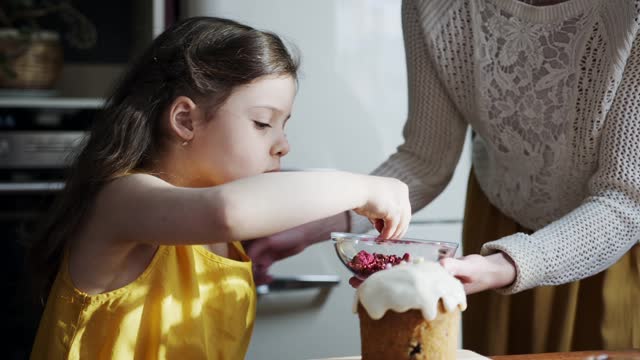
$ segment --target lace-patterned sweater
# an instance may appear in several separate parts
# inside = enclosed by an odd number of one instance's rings
[[[535,6],[515,0],[404,0],[402,12],[409,85],[409,114],[404,130],[405,141],[391,157],[375,170],[373,174],[396,177],[409,184],[412,207],[417,211],[430,202],[446,187],[461,153],[467,126],[474,128],[473,165],[479,184],[493,205],[520,224],[536,231],[530,235],[519,233],[484,244],[482,254],[504,251],[515,261],[517,270],[516,282],[500,292],[514,293],[536,286],[566,283],[598,273],[613,264],[640,239],[640,39],[639,28],[640,0],[571,0],[548,6]],[[351,231],[366,231],[370,226],[366,219],[352,215]]]

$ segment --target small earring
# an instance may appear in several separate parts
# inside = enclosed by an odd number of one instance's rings
[[[182,146],[184,146],[188,145],[189,141],[184,141],[182,144]]]

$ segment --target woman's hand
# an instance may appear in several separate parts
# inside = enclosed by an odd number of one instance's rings
[[[379,237],[384,239],[393,238],[401,238],[406,233],[411,217],[411,206],[409,200],[408,186],[403,182],[394,178],[374,176],[366,176],[367,194],[367,199],[365,204],[353,210],[360,215],[367,217],[374,225],[380,233]]]
[[[489,256],[471,255],[456,259],[450,258],[445,258],[440,260],[440,264],[450,273],[460,280],[463,284],[466,293],[471,294],[490,289],[494,289],[504,287],[510,285],[515,279],[516,273],[515,266],[510,258],[505,254],[501,252]],[[356,288],[364,281],[356,276],[349,278],[349,283],[352,287]]]
[[[354,276],[349,279],[349,283],[353,288],[357,288],[361,285],[364,280],[361,279],[355,276]]]
[[[244,241],[243,244],[248,256],[252,259],[254,280],[257,285],[267,284],[272,281],[272,277],[268,273],[270,266],[277,261],[299,253],[306,248],[309,244],[305,241],[303,225],[295,228],[266,237],[253,240]]]
[[[504,287],[510,285],[516,279],[516,268],[511,258],[503,252],[499,252],[488,256],[483,256],[475,254],[456,259],[450,258],[445,258],[440,260],[441,265],[450,273],[461,281],[467,294],[471,294],[490,289],[495,289]]]
[[[349,218],[347,213],[343,212],[334,216],[309,223],[269,236],[251,240],[243,241],[243,245],[248,256],[252,259],[254,279],[256,285],[266,284],[271,282],[272,278],[268,273],[270,266],[275,262],[299,253],[308,246],[321,241],[329,239],[332,231],[342,232],[347,231]]]

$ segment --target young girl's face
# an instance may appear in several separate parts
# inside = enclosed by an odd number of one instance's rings
[[[190,162],[195,168],[197,178],[210,180],[212,186],[271,171],[277,171],[280,167],[280,159],[289,152],[289,146],[285,133],[285,125],[290,116],[296,89],[295,81],[289,76],[269,76],[256,79],[252,83],[236,88],[212,118],[195,124],[194,137],[190,145]]]

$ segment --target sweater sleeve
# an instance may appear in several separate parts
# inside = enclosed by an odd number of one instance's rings
[[[411,205],[414,212],[420,210],[441,193],[451,179],[462,150],[467,126],[457,108],[447,92],[432,62],[429,50],[426,43],[424,33],[419,21],[415,0],[404,0],[402,6],[402,20],[409,90],[408,118],[403,130],[404,142],[386,161],[373,171],[373,175],[395,177],[406,183],[409,187]],[[365,232],[372,227],[366,218],[351,213],[350,232]]]
[[[498,291],[507,294],[517,292],[541,285],[556,285],[570,282],[599,273],[612,265],[640,240],[640,38],[636,36],[611,108],[606,117],[603,131],[599,146],[598,169],[589,181],[588,195],[579,207],[558,220],[530,235],[519,233],[483,245],[482,255],[502,251],[508,254],[516,263],[517,275],[514,284]]]

